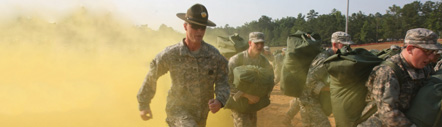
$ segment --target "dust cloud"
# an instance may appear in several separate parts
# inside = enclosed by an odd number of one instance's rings
[[[7,127],[97,127],[105,126],[114,127],[162,127],[167,126],[165,120],[166,116],[165,111],[166,97],[171,83],[168,73],[158,80],[157,92],[151,103],[154,119],[147,121],[142,121],[139,116],[138,106],[136,95],[149,68],[149,64],[156,54],[168,46],[179,42],[185,35],[166,27],[158,30],[153,30],[146,26],[133,26],[130,21],[121,20],[109,13],[92,13],[83,7],[72,11],[56,21],[49,21],[38,16],[19,16],[13,19],[0,21],[0,105],[0,126]],[[216,114],[209,113],[208,127],[218,127],[233,126],[229,110],[223,109]]]

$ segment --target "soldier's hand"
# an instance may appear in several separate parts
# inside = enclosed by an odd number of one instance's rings
[[[244,92],[243,97],[244,97],[248,99],[248,103],[250,104],[254,104],[258,102],[259,102],[260,98],[260,97],[252,95],[245,93]]]
[[[146,121],[153,118],[153,116],[151,112],[150,107],[149,108],[145,110],[141,110],[140,113],[140,117],[141,115],[142,120]]]
[[[219,111],[221,107],[221,102],[220,102],[216,99],[210,99],[208,103],[209,104],[209,108],[212,113],[215,113]]]

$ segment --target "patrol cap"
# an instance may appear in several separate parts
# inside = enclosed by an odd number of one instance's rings
[[[264,34],[261,32],[251,32],[249,35],[249,41],[253,42],[254,43],[265,42],[264,38]]]
[[[208,19],[209,15],[207,10],[204,5],[199,4],[195,4],[187,10],[187,13],[176,13],[177,17],[189,23],[196,24],[196,25],[209,26],[216,26],[216,24],[209,20]]]
[[[264,48],[263,46],[264,50],[269,51],[270,50],[269,46],[264,46]]]
[[[350,44],[354,44],[355,43],[351,41],[351,37],[350,35],[346,33],[341,31],[336,31],[338,32],[334,32],[332,35],[331,40],[332,43],[340,43],[350,45]]]
[[[417,45],[423,48],[431,50],[440,50],[442,49],[442,45],[441,44],[437,42],[438,35],[433,32],[433,31],[423,28],[414,28],[416,29],[412,29],[408,30],[406,34],[404,43],[406,44]]]

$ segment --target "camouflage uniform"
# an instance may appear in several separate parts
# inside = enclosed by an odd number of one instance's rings
[[[150,65],[150,70],[147,75],[144,82],[137,95],[139,104],[139,109],[142,110],[147,109],[155,93],[157,79],[169,71],[172,82],[171,88],[168,93],[166,109],[167,117],[166,122],[171,126],[194,126],[204,127],[205,125],[209,110],[208,104],[209,100],[214,98],[214,92],[216,95],[216,99],[220,101],[224,106],[229,95],[229,86],[227,80],[227,60],[222,56],[220,54],[217,49],[203,41],[198,54],[192,54],[183,41],[179,43],[168,47],[157,55]]]
[[[275,59],[273,64],[274,68],[275,80],[275,84],[278,83],[279,83],[281,74],[281,71],[283,63],[284,55],[281,53],[279,53],[275,55]]]
[[[229,82],[231,94],[231,96],[235,95],[239,90],[234,87],[233,81],[234,77],[233,73],[233,69],[236,67],[244,65],[254,65],[265,68],[272,72],[272,67],[267,59],[262,55],[255,59],[250,58],[247,50],[237,54],[230,58],[228,66],[229,68]],[[256,112],[250,113],[241,113],[234,110],[232,110],[232,116],[234,120],[234,126],[237,127],[256,127],[257,125],[257,117]],[[270,92],[273,89],[269,89],[269,94]]]
[[[442,59],[438,61],[434,67],[434,70],[437,71],[441,69],[442,67]]]
[[[312,64],[309,69],[306,81],[306,85],[299,99],[301,103],[300,105],[301,109],[301,115],[302,123],[304,127],[329,127],[331,126],[328,118],[323,111],[319,99],[319,95],[322,88],[328,84],[327,82],[328,76],[327,70],[323,64],[326,59],[330,56],[334,54],[332,49],[327,49],[329,50],[324,51],[317,55],[315,59],[312,62]]]
[[[268,61],[272,63],[271,65],[274,64],[273,61],[274,63],[274,56],[270,54],[267,54],[263,53],[260,55],[263,55]],[[275,65],[273,65],[273,66],[274,66]],[[272,68],[273,68],[273,67],[272,66]]]
[[[299,111],[300,109],[300,103],[299,98],[295,98],[291,100],[289,106],[289,110],[287,111],[285,116],[282,121],[284,125],[288,126],[292,126],[291,123],[291,121]],[[281,53],[280,53],[275,56],[275,64],[274,62],[275,68],[275,72],[274,70],[275,76],[275,83],[279,83],[280,81],[281,71],[283,63],[284,57],[284,56],[286,56]]]
[[[371,102],[364,108],[363,115],[369,109],[375,105],[377,105],[377,112],[371,116],[364,122],[358,125],[358,127],[378,127],[385,126],[404,127],[415,126],[403,113],[410,108],[410,104],[411,100],[415,97],[419,89],[424,85],[423,81],[428,78],[430,74],[434,72],[432,68],[429,65],[422,69],[416,69],[410,66],[405,60],[402,54],[397,54],[386,60],[391,61],[397,65],[398,65],[401,71],[400,72],[406,77],[396,77],[391,67],[387,65],[380,65],[375,67],[370,75],[366,85],[368,89],[367,99]],[[403,81],[399,84],[399,79]]]
[[[261,54],[270,62],[273,64],[274,60],[274,57],[270,51],[270,48],[268,46],[264,46],[263,48],[264,50]]]
[[[292,127],[293,125],[292,126],[292,121],[291,121],[300,110],[300,103],[299,98],[294,98],[294,99],[290,101],[289,108],[289,109],[286,113],[286,114],[283,119],[281,123],[287,127]]]

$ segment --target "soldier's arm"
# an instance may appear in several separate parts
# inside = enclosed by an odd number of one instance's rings
[[[240,59],[239,56],[244,54],[240,54],[238,55],[236,55],[230,58],[228,62],[228,83],[230,87],[230,93],[235,101],[241,97],[246,97],[248,95],[244,96],[244,93],[235,88],[234,84],[233,83],[234,78],[233,69],[237,67],[239,63],[238,62],[243,59]]]
[[[228,83],[230,87],[230,94],[235,94],[238,90],[234,87],[233,80],[234,80],[233,69],[238,66],[237,64],[238,55],[234,55],[236,56],[231,57],[228,62],[228,67],[227,65],[228,70],[227,75],[228,73]]]
[[[319,56],[313,60],[312,64],[309,69],[307,76],[305,89],[312,93],[312,95],[318,96],[320,94],[321,90],[324,90],[325,85],[326,87],[326,83],[324,83],[322,79],[329,75],[327,75],[327,71],[323,63],[325,63],[324,62],[326,58],[321,57],[323,56]]]
[[[160,76],[164,75],[169,70],[167,61],[163,55],[163,53],[160,53],[154,58],[150,64],[150,69],[137,95],[137,97],[139,104],[139,109],[140,111],[144,110],[148,110],[150,109],[149,105],[151,101],[151,100],[155,94],[156,90],[157,80]]]
[[[391,68],[386,66],[382,66],[378,68],[375,68],[375,74],[373,82],[373,88],[371,93],[373,96],[374,100],[378,107],[379,116],[385,125],[390,126],[403,127],[407,126],[408,127],[412,125],[411,121],[407,118],[404,113],[399,110],[399,105],[400,105],[399,101],[400,89],[401,88],[396,76]]]
[[[275,73],[274,73],[272,65],[271,65],[267,60],[266,65],[265,67],[267,71],[272,73],[271,76],[271,81],[273,81],[275,80]],[[275,84],[275,82],[272,82],[272,84],[273,85],[269,86],[268,91],[269,95],[271,93]]]
[[[224,106],[229,96],[230,92],[229,82],[228,75],[229,71],[227,65],[227,60],[223,58],[222,57],[219,63],[218,72],[215,84],[215,89],[216,99],[223,104],[221,105]]]

